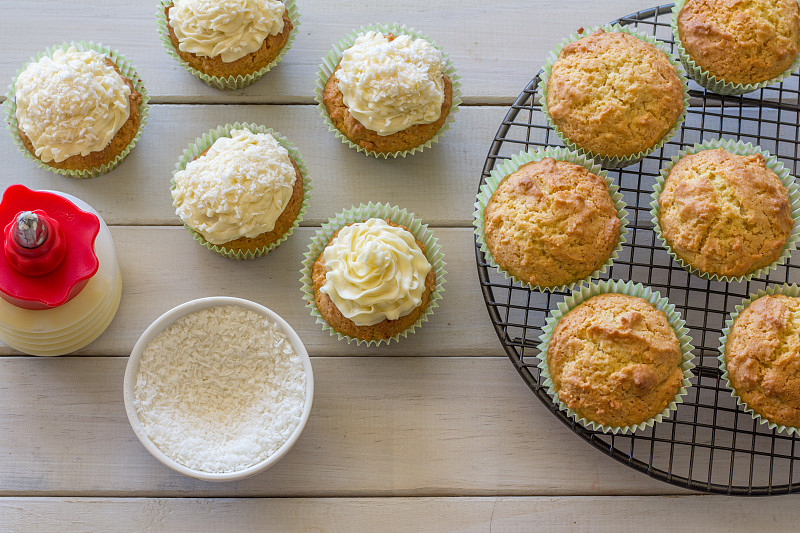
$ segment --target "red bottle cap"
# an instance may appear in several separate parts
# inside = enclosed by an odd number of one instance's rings
[[[21,185],[13,185],[7,188],[0,203],[0,228],[4,228],[0,237],[2,244],[0,255],[0,297],[19,307],[27,309],[48,309],[60,306],[77,296],[98,269],[99,262],[94,252],[94,243],[100,228],[99,217],[80,209],[68,199],[53,193],[31,190]]]

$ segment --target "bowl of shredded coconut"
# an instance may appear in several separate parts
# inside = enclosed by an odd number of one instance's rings
[[[143,333],[134,347],[127,365],[124,380],[124,402],[129,421],[138,439],[155,458],[176,471],[194,478],[211,481],[230,481],[242,479],[268,468],[280,460],[298,440],[308,419],[313,399],[313,375],[309,356],[297,333],[278,315],[262,305],[243,299],[228,297],[209,297],[191,301],[175,307],[158,318]]]

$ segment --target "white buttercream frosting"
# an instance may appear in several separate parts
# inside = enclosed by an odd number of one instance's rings
[[[274,229],[275,222],[289,203],[297,175],[288,152],[270,133],[255,134],[248,130],[231,130],[231,137],[221,137],[215,141],[206,154],[188,163],[185,169],[174,173],[175,187],[172,191],[173,203],[177,214],[185,224],[202,235],[205,240],[213,244],[221,244],[243,237],[252,238]]]
[[[326,282],[320,290],[329,296],[341,313],[359,326],[371,326],[386,319],[394,320],[406,315],[421,304],[426,278],[432,267],[416,242],[414,235],[404,228],[390,225],[383,219],[371,218],[362,223],[356,223],[343,227],[323,251],[326,271]]]
[[[204,57],[213,57],[220,56],[223,62],[232,62],[258,50],[269,35],[275,35],[283,32],[285,5],[279,0],[173,0],[173,5],[169,9],[169,23],[178,39],[180,50]]]
[[[60,49],[55,51],[50,58],[46,56],[30,64],[18,77],[15,83],[16,116],[19,127],[31,141],[35,151],[35,155],[45,162],[60,162],[74,155],[84,156],[104,149],[128,119],[130,112],[130,88],[122,77],[111,65],[107,64],[105,56],[93,50],[81,52],[70,46],[66,51]]]
[[[445,65],[442,53],[423,39],[414,39],[406,35],[399,35],[390,42],[387,36],[379,32],[369,31],[356,39],[352,47],[345,50],[335,73],[344,102],[352,116],[367,128],[381,135],[390,135],[418,124],[428,124],[439,119],[444,98],[444,75]]]

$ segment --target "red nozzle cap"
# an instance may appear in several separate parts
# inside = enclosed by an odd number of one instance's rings
[[[99,232],[100,224],[98,217],[80,209],[68,199],[53,193],[31,190],[21,185],[13,185],[6,189],[0,204],[0,227],[4,227],[0,257],[0,297],[19,307],[27,309],[48,309],[63,305],[78,294],[97,271],[99,262],[94,252],[94,241]],[[18,217],[26,211],[32,211],[46,227],[46,232],[39,236],[42,242],[21,242],[15,235]]]

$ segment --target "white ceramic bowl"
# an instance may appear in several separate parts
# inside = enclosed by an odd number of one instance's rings
[[[195,478],[208,481],[235,481],[245,478],[269,468],[276,463],[292,448],[299,438],[308,420],[312,405],[314,385],[310,358],[300,338],[287,322],[271,310],[257,303],[243,299],[231,297],[206,297],[187,302],[174,308],[157,318],[142,334],[135,345],[128,361],[124,378],[124,402],[128,418],[134,432],[142,444],[154,457],[167,466],[180,473]],[[133,403],[138,368],[144,349],[151,340],[181,317],[206,308],[227,305],[234,305],[262,314],[281,328],[302,360],[306,378],[306,393],[301,420],[288,440],[274,453],[262,461],[245,469],[233,472],[219,473],[199,471],[185,466],[170,458],[155,445],[145,433]]]

